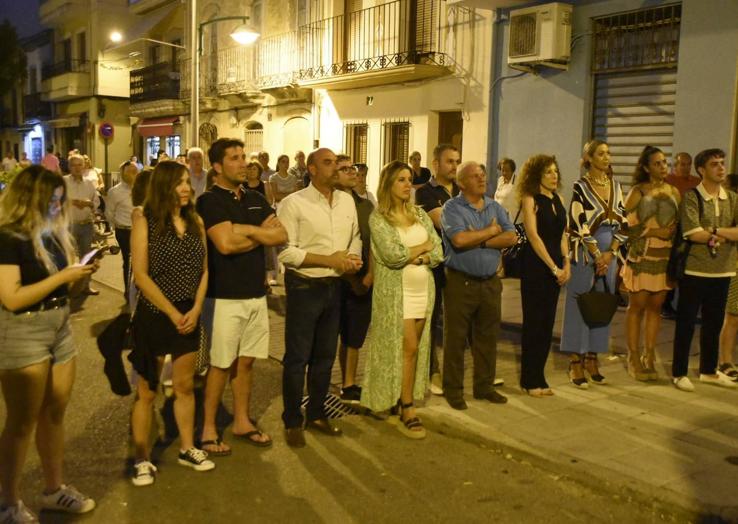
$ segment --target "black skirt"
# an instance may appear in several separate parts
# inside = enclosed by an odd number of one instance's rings
[[[154,311],[140,299],[133,320],[133,349],[128,357],[137,373],[148,382],[151,391],[155,390],[158,385],[159,377],[157,358],[170,354],[174,360],[179,356],[197,351],[200,343],[200,331],[202,327],[199,321],[197,326],[191,333],[184,335],[180,334],[168,316],[159,310]],[[173,303],[179,312],[185,313],[191,309],[194,303],[192,300]]]

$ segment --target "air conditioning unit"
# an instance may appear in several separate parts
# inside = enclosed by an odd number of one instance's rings
[[[541,65],[560,68],[566,68],[570,58],[570,51],[572,28],[572,5],[558,2],[510,11],[510,15],[508,50],[508,64],[512,67],[523,65]]]

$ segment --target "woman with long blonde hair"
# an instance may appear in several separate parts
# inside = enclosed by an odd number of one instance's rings
[[[22,468],[34,430],[44,478],[44,488],[40,508],[79,513],[90,511],[95,507],[95,502],[72,487],[63,483],[64,417],[75,376],[77,352],[73,342],[69,319],[70,286],[81,283],[97,269],[97,263],[86,265],[77,264],[74,247],[68,231],[69,222],[65,183],[63,177],[40,166],[31,166],[20,172],[4,192],[0,200],[0,335],[3,341],[0,351],[0,380],[8,416],[0,438],[0,522],[37,522],[36,516],[22,503],[19,490]]]
[[[372,336],[369,345],[361,403],[375,411],[383,411],[394,407],[399,418],[397,427],[407,438],[420,439],[426,436],[425,428],[415,413],[414,400],[424,398],[428,379],[430,322],[433,309],[435,289],[431,269],[443,260],[441,242],[428,215],[411,201],[412,181],[412,169],[406,164],[395,160],[381,170],[378,192],[378,208],[370,215],[371,248],[375,263],[372,314]]]

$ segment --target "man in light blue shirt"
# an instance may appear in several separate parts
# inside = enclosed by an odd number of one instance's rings
[[[457,183],[461,190],[460,194],[446,202],[441,215],[442,237],[445,248],[446,286],[444,290],[444,355],[443,388],[448,404],[455,409],[467,409],[463,395],[464,351],[470,327],[472,334],[471,346],[474,364],[473,398],[503,404],[508,400],[493,389],[496,360],[496,344],[501,318],[500,306],[502,285],[497,273],[501,257],[500,250],[514,244],[516,240],[515,229],[506,212],[498,203],[486,196],[486,175],[477,162],[466,162],[457,169]]]

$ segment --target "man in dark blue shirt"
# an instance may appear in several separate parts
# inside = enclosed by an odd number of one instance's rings
[[[444,205],[441,217],[442,235],[445,250],[446,284],[444,290],[444,347],[443,388],[448,404],[455,409],[467,409],[463,395],[464,351],[470,326],[472,334],[471,347],[474,363],[473,398],[504,404],[508,400],[493,389],[496,360],[496,343],[500,325],[501,313],[500,307],[502,285],[497,273],[501,256],[500,249],[510,246],[516,242],[515,230],[504,209],[498,203],[486,196],[486,175],[477,162],[466,162],[457,169],[457,183],[461,191],[459,195],[448,200]]]

